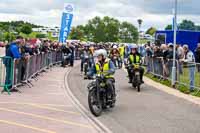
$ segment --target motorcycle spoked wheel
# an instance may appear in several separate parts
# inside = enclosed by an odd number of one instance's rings
[[[90,91],[89,90],[88,99],[89,108],[92,114],[97,117],[101,115],[103,110],[102,104],[101,101],[98,101],[97,97],[94,90]]]
[[[137,91],[140,92],[140,76],[138,75],[136,76],[137,82],[137,86],[136,84],[137,87]]]
[[[141,86],[140,80],[140,76],[138,75],[136,75],[134,79],[133,77],[132,83],[132,87],[137,89],[138,92],[140,92],[140,84]]]

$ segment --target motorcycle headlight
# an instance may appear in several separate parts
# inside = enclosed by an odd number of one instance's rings
[[[100,83],[101,88],[102,87],[105,87],[107,85],[104,83]]]

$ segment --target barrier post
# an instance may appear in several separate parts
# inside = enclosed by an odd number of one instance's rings
[[[4,92],[7,92],[10,96],[10,88],[12,87],[13,75],[13,59],[10,57],[4,56],[6,57],[0,57],[0,87],[4,87],[3,88],[2,94]]]

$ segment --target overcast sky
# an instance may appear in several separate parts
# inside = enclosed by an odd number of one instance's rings
[[[168,24],[172,23],[173,1],[175,0],[0,0],[0,21],[20,20],[24,20],[30,22],[46,26],[60,26],[61,15],[64,3],[74,3],[75,7],[75,16],[73,21],[73,25],[85,24],[88,20],[96,16],[101,16],[99,17],[108,16],[113,17],[118,19],[121,21],[127,21],[134,24],[137,24],[137,19],[140,18],[144,21],[143,25],[143,29],[147,29],[148,27],[153,26],[157,28],[162,29]],[[178,6],[178,11],[179,15],[178,19],[179,23],[182,19],[189,19],[194,21],[195,23],[200,24],[200,10],[199,8],[200,4],[200,0],[178,0],[179,5]]]

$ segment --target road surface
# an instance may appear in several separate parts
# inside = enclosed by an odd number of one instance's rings
[[[128,84],[128,79],[125,77],[127,76],[124,70],[117,70],[115,77],[117,82],[116,85],[118,95],[117,100],[117,104],[115,108],[111,110],[108,110],[102,114],[102,116],[98,118],[102,123],[115,133],[200,133],[200,107],[190,102],[185,100],[168,94],[164,92],[145,84],[141,88],[141,93],[139,93]],[[69,86],[71,90],[76,97],[83,105],[88,110],[87,98],[87,94],[88,94],[86,86],[90,81],[83,80],[83,78],[80,74],[80,67],[75,67],[71,72],[68,79]]]

